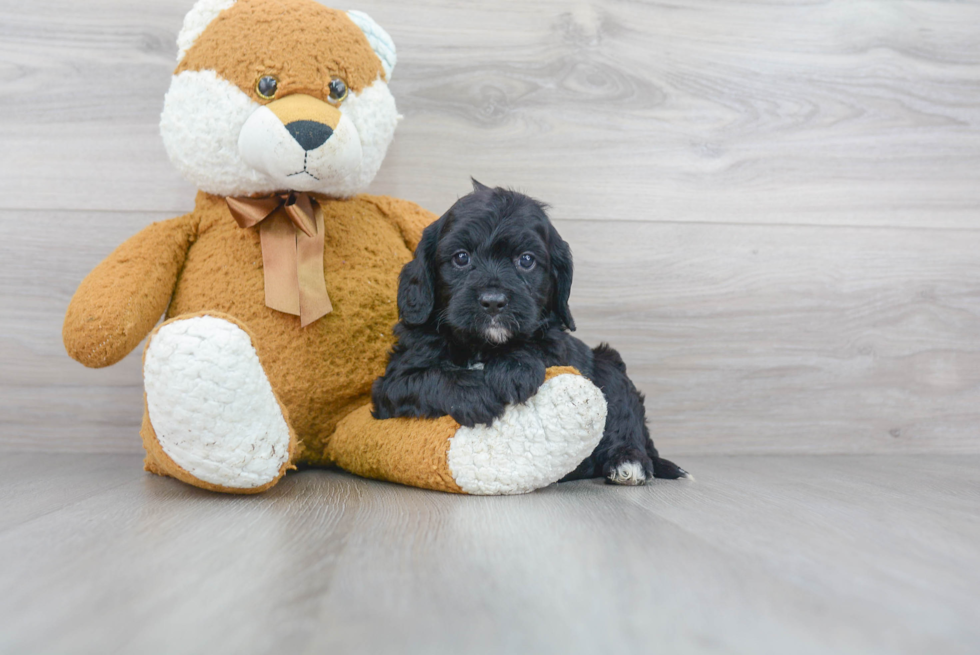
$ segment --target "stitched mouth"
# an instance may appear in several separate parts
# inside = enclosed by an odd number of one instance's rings
[[[308,156],[308,152],[304,153],[304,158],[303,169],[300,171],[286,175],[286,177],[291,177],[304,174],[308,176],[317,181],[321,181],[320,179],[311,173],[307,170]]]

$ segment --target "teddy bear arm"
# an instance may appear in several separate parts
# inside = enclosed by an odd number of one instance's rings
[[[370,198],[374,205],[399,229],[404,241],[410,250],[414,251],[420,240],[423,230],[430,224],[438,219],[437,215],[412,202],[405,200],[388,196],[375,196]]]
[[[89,367],[98,368],[114,364],[131,352],[150,331],[166,310],[190,246],[196,235],[196,222],[191,214],[150,225],[123,243],[85,277],[68,306],[63,329],[63,339],[67,352],[72,358]]]

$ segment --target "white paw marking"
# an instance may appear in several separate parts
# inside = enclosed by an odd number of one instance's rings
[[[636,486],[644,484],[646,480],[646,476],[642,464],[636,461],[627,461],[620,464],[608,475],[608,479],[615,484],[631,486]]]
[[[163,326],[152,338],[145,353],[144,376],[150,420],[163,451],[177,464],[199,479],[217,485],[234,488],[254,488],[275,480],[289,456],[289,430],[249,336],[235,324],[215,317],[201,316],[173,322]]]
[[[529,492],[555,482],[571,471],[592,452],[602,438],[607,408],[601,390],[580,375],[564,374],[546,381],[534,396],[524,404],[508,406],[504,414],[490,426],[477,425],[472,428],[461,427],[450,440],[448,464],[456,482],[465,493],[477,495],[519,494]]]

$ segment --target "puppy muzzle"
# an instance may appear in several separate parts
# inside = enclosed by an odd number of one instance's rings
[[[489,325],[483,330],[483,335],[487,341],[499,345],[507,342],[513,335],[512,331],[503,325],[496,319],[492,319]]]

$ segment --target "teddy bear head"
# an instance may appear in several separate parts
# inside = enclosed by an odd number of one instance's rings
[[[312,0],[199,0],[187,15],[178,38],[178,64],[165,100],[160,126],[164,144],[176,169],[203,192],[225,196],[259,195],[292,190],[347,197],[363,191],[379,170],[399,118],[388,84],[396,61],[395,48],[390,36],[365,13],[330,9]]]

